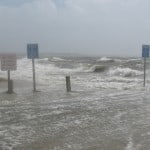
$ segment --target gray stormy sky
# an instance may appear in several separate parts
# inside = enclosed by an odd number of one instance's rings
[[[90,55],[118,55],[122,56],[126,55],[130,56],[141,56],[141,44],[150,44],[150,0],[0,0],[0,52],[6,51],[17,52],[26,52],[26,44],[34,42],[39,43],[40,52],[58,52],[63,53],[63,52],[87,54]]]

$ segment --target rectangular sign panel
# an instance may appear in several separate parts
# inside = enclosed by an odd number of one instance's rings
[[[149,57],[150,45],[142,45],[142,57]]]
[[[12,54],[8,53],[9,54],[0,54],[1,64],[1,69],[2,71],[15,70],[17,69],[17,59],[16,54]]]
[[[39,58],[39,55],[38,44],[27,44],[27,57],[30,58],[28,59]]]

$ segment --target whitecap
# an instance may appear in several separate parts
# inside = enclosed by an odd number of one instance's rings
[[[95,61],[100,62],[114,62],[114,59],[112,59],[107,57],[103,57]]]
[[[130,68],[126,68],[116,67],[118,68],[113,68],[109,70],[108,74],[111,76],[113,75],[117,76],[130,77],[134,77],[138,75],[142,75],[142,72],[137,70],[134,70]]]

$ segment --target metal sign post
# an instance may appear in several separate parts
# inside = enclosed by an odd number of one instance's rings
[[[7,71],[8,75],[8,89],[7,93],[12,94],[13,92],[13,80],[10,80],[10,71],[12,70],[16,70],[17,68],[17,59],[16,54],[12,53],[13,54],[9,53],[4,53],[6,54],[0,54],[1,64],[1,70],[3,71]]]
[[[144,81],[143,86],[145,87],[146,74],[146,57],[144,57]]]
[[[149,57],[150,45],[142,45],[142,56],[144,59],[144,80],[143,85],[145,88],[146,80],[146,58],[148,58]]]
[[[10,70],[8,70],[8,89],[7,93],[11,94],[14,93],[13,90],[13,80],[10,79]]]
[[[33,91],[36,92],[36,84],[35,69],[35,63],[34,59],[37,58],[39,58],[38,44],[27,44],[27,57],[30,59],[32,59],[32,63],[33,77]]]
[[[10,88],[10,70],[6,71],[8,72],[8,94],[10,90],[9,86]]]
[[[32,58],[32,63],[33,75],[33,91],[36,92],[36,85],[35,72],[35,65],[34,58]]]

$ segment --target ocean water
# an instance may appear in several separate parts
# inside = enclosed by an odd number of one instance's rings
[[[32,93],[32,67],[31,60],[24,57],[17,60],[17,71],[11,71],[11,77],[14,81],[14,88],[15,94],[9,95],[4,92],[7,90],[7,83],[5,82],[0,83],[0,150],[83,150],[150,150],[150,74],[149,60],[147,60],[146,83],[146,87],[143,87],[143,60],[140,58],[114,58],[103,57],[99,58],[93,57],[54,57],[51,56],[38,59],[35,63],[36,69],[36,79],[38,92]],[[71,78],[72,92],[66,93],[65,78],[68,74]],[[0,78],[6,78],[7,72],[0,72]]]

